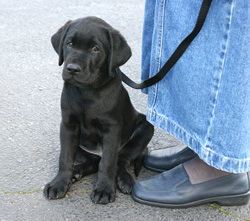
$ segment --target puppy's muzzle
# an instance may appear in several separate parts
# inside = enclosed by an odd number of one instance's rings
[[[80,73],[81,69],[79,65],[75,64],[69,64],[67,65],[67,69],[69,73],[69,74],[74,75],[78,75]]]

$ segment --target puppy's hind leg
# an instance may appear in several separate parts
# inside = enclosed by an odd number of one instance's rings
[[[136,176],[138,176],[142,166],[144,158],[147,153],[147,146],[150,141],[152,137],[154,132],[154,128],[150,123],[146,121],[146,119],[145,115],[141,114],[140,113],[137,122],[137,126],[135,131],[131,139],[123,148],[119,154],[118,162],[117,175],[117,185],[120,191],[127,194],[131,193],[134,184],[134,180],[132,176],[129,174],[128,169],[129,164],[130,166],[131,161],[134,161],[134,171]]]
[[[79,147],[76,157],[73,174],[72,183],[73,183],[80,180],[83,177],[97,172],[98,170],[99,163],[101,158],[100,156],[89,153],[85,151]]]

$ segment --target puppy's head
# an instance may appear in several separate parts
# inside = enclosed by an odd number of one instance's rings
[[[63,79],[76,85],[88,85],[98,87],[102,85],[111,78],[114,77],[117,68],[125,63],[131,57],[131,50],[124,38],[119,32],[111,27],[111,26],[101,19],[94,17],[87,17],[73,21],[69,21],[54,34],[51,39],[53,47],[59,56],[59,66],[64,63],[63,74]]]

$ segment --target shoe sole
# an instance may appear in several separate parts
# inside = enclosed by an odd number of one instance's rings
[[[207,203],[215,203],[221,206],[238,206],[247,205],[250,199],[250,190],[248,193],[242,194],[229,196],[225,196],[215,197],[203,199],[188,203],[180,204],[167,204],[156,202],[152,202],[144,200],[141,199],[137,197],[132,193],[132,198],[137,202],[148,205],[152,206],[170,208],[184,208],[196,206],[201,205]]]

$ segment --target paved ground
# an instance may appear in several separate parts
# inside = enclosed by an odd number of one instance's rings
[[[92,204],[89,197],[90,192],[96,179],[96,175],[90,176],[72,186],[71,193],[66,198],[55,201],[49,201],[45,199],[41,191],[44,185],[54,177],[57,171],[59,149],[60,95],[62,87],[61,68],[57,66],[58,58],[50,43],[50,36],[62,25],[68,20],[91,15],[99,16],[121,31],[126,38],[133,51],[133,57],[122,69],[134,79],[139,81],[141,36],[144,0],[128,0],[124,1],[108,0],[35,0],[31,1],[25,0],[0,0],[0,48],[1,52],[0,61],[0,141],[1,145],[0,152],[0,220],[134,220],[239,220],[233,217],[207,205],[186,209],[164,209],[141,205],[133,201],[130,196],[117,192],[116,202],[105,206]],[[155,148],[178,144],[176,140],[162,132],[157,130],[153,140],[150,144],[150,148]],[[133,101],[138,110],[145,113],[146,107],[146,96],[139,91],[128,89]],[[242,207],[223,207],[223,209],[246,218],[250,218],[250,212],[249,205]],[[138,179],[150,177],[153,173],[143,169]]]

